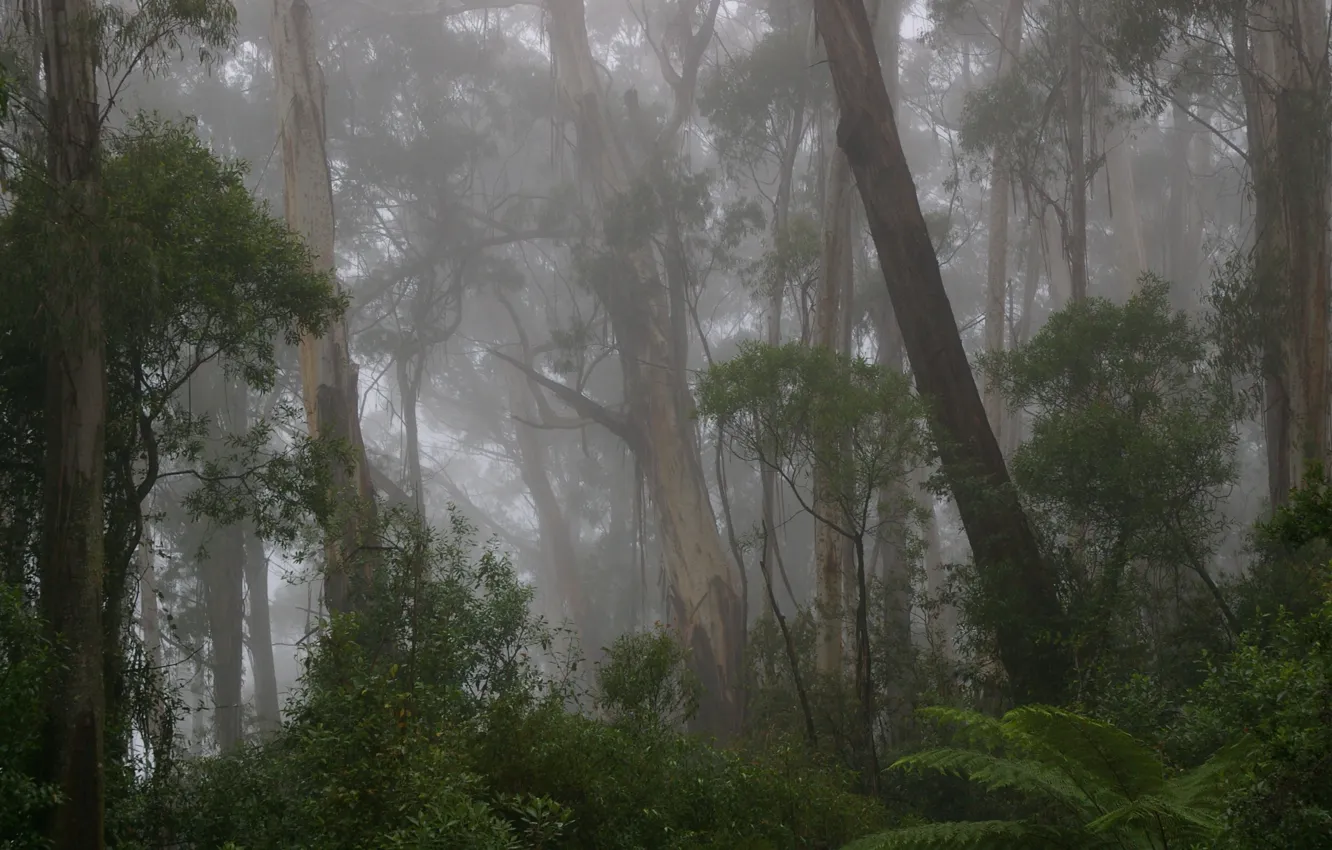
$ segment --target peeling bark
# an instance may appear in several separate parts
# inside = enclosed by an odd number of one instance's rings
[[[645,470],[667,571],[672,585],[672,622],[692,652],[692,663],[706,690],[695,724],[725,741],[737,731],[743,714],[742,659],[745,636],[738,569],[726,552],[708,494],[689,411],[681,408],[682,371],[688,363],[673,328],[669,289],[660,278],[650,246],[619,256],[630,276],[597,292],[608,312],[620,352],[630,422],[638,437],[632,445]],[[670,80],[676,94],[674,109],[644,168],[633,167],[610,122],[588,40],[583,0],[550,0],[547,23],[563,107],[577,130],[580,182],[585,197],[600,212],[603,225],[613,214],[613,202],[660,163],[664,151],[671,150],[692,105],[693,86],[702,52],[710,42],[719,0],[709,4],[704,25],[691,37],[684,68]]]
[[[284,179],[285,214],[288,226],[305,240],[318,269],[336,280],[334,245],[334,208],[326,145],[325,82],[317,58],[314,23],[308,0],[274,0],[271,29]],[[353,595],[363,594],[371,579],[373,558],[352,556],[359,550],[361,531],[374,521],[373,494],[369,467],[359,426],[357,371],[351,360],[345,317],[338,317],[321,338],[306,334],[300,345],[302,390],[310,435],[339,441],[351,447],[354,467],[350,474],[338,469],[334,482],[347,507],[339,536],[330,536],[326,544],[326,600],[331,613],[351,611],[361,604]],[[352,576],[353,559],[359,569]]]

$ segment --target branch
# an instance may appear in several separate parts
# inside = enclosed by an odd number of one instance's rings
[[[551,392],[559,399],[581,416],[599,424],[623,440],[636,452],[641,448],[641,437],[637,429],[633,427],[625,417],[611,411],[593,400],[564,384],[547,377],[528,365],[502,352],[492,348],[489,353],[519,369],[531,380]]]

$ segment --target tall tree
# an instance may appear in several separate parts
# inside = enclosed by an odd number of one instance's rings
[[[283,166],[286,220],[290,228],[305,239],[317,268],[335,276],[333,192],[326,150],[325,82],[315,51],[315,27],[308,0],[274,0],[271,35],[277,88],[278,117]],[[301,339],[300,358],[303,397],[310,435],[335,440],[352,449],[353,467],[350,479],[341,468],[334,477],[334,486],[343,500],[340,534],[330,535],[326,543],[326,599],[330,612],[353,610],[355,603],[351,560],[358,549],[361,532],[373,519],[373,491],[371,473],[360,431],[356,369],[351,360],[346,319],[340,316],[321,337],[307,334]],[[361,556],[356,584],[368,587],[372,560]]]
[[[96,11],[91,0],[43,0],[41,17],[44,30],[48,144],[47,165],[51,196],[51,217],[63,234],[61,250],[51,257],[52,270],[46,292],[47,360],[43,547],[40,556],[41,607],[52,636],[63,648],[65,659],[51,685],[43,744],[44,768],[62,796],[51,810],[47,834],[54,850],[93,850],[104,847],[104,730],[105,696],[102,621],[104,552],[103,541],[103,494],[106,409],[105,340],[96,235],[100,203],[100,113],[95,83]]]
[[[688,645],[706,692],[698,714],[698,726],[724,739],[737,731],[742,709],[741,668],[744,641],[739,568],[726,553],[712,508],[684,388],[688,337],[678,332],[685,324],[680,274],[660,275],[651,239],[625,246],[605,232],[588,247],[610,261],[616,273],[591,282],[605,306],[615,335],[623,373],[631,443],[645,470],[673,595],[673,620]],[[667,152],[675,150],[679,132],[691,114],[699,66],[711,38],[720,0],[710,2],[696,31],[689,6],[680,6],[678,48],[658,50],[674,100],[668,118],[653,137],[638,140],[647,153],[642,163],[633,163],[609,111],[597,65],[590,48],[583,0],[553,0],[547,6],[549,36],[562,103],[577,132],[581,184],[605,230],[613,231],[631,192],[644,186],[645,178],[664,178]],[[649,125],[631,109],[631,122],[641,128]],[[672,53],[682,58],[678,69],[669,62]],[[637,105],[636,95],[626,100],[626,106]]]
[[[882,268],[893,272],[884,275],[919,392],[934,409],[941,463],[953,491],[971,544],[983,589],[1001,614],[994,624],[999,654],[1017,699],[1057,702],[1071,661],[1061,639],[1067,630],[1053,575],[1014,491],[995,436],[989,427],[944,287],[939,266],[897,131],[865,8],[860,0],[815,0],[816,20],[825,42],[841,113],[838,140],[854,172]]]
[[[1007,259],[1009,244],[1009,210],[1012,203],[1010,169],[1003,146],[996,146],[991,161],[990,207],[987,238],[986,302],[984,317],[985,345],[987,352],[996,353],[1003,351],[1007,321]],[[1025,0],[1009,0],[1004,11],[1000,27],[1000,48],[996,62],[996,79],[1000,85],[1016,64],[1022,38],[1022,21]],[[1006,420],[1003,400],[996,387],[987,382],[984,399],[989,421],[1002,445]]]

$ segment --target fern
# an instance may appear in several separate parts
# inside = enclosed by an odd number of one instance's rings
[[[988,791],[1014,792],[1029,801],[1031,816],[1012,820],[947,823],[898,829],[857,841],[844,850],[908,850],[932,848],[1065,848],[1079,850],[1187,845],[1214,837],[1221,831],[1222,781],[1230,765],[1243,756],[1243,747],[1227,749],[1198,769],[1173,778],[1154,752],[1130,735],[1106,723],[1048,706],[1027,706],[1011,711],[999,719],[957,709],[935,708],[920,711],[921,716],[950,732],[957,746],[932,749],[899,759],[891,769],[929,771],[966,778]]]

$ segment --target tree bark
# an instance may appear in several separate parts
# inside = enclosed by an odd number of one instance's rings
[[[214,731],[219,750],[224,753],[231,751],[242,741],[243,706],[241,697],[243,672],[243,581],[244,539],[240,526],[214,527],[208,541],[205,561],[202,567],[205,580],[205,605],[211,639],[214,701]]]
[[[990,211],[988,227],[986,301],[984,320],[985,350],[992,356],[1003,352],[1006,333],[1007,269],[1009,210],[1012,203],[1010,173],[1006,151],[997,147],[992,156],[991,171]],[[1001,25],[1000,49],[996,63],[996,79],[1002,83],[1015,65],[1021,47],[1024,0],[1009,0]],[[1005,409],[1004,401],[995,382],[986,381],[984,400],[989,424],[1002,444],[1004,439]]]
[[[852,273],[850,232],[854,196],[850,168],[841,150],[833,150],[828,182],[828,196],[825,208],[822,269],[816,314],[817,318],[815,345],[840,352],[840,314],[846,278]],[[844,555],[843,537],[831,523],[816,520],[814,547],[816,594],[819,622],[816,661],[820,673],[837,673],[842,669],[844,650]],[[831,517],[836,516],[838,500],[825,473],[816,468],[814,472],[814,512],[816,516]],[[820,439],[837,440],[835,435],[823,435]]]
[[[606,307],[620,352],[625,394],[636,436],[632,447],[646,471],[666,567],[674,590],[672,620],[692,654],[692,662],[705,690],[695,725],[725,741],[737,731],[743,714],[742,663],[745,636],[738,569],[725,550],[710,501],[689,411],[681,408],[681,374],[688,364],[673,328],[669,289],[661,281],[650,245],[619,255],[627,276],[597,290]],[[603,225],[614,218],[614,201],[632,188],[643,173],[632,167],[609,117],[589,45],[583,0],[550,0],[548,28],[562,102],[577,130],[580,177],[585,196],[599,209]],[[680,127],[691,109],[694,79],[719,3],[713,0],[705,26],[692,36],[687,63],[675,82],[676,102],[667,125],[650,155],[649,170],[660,165],[661,151],[672,150]]]
[[[1071,277],[1071,298],[1076,301],[1086,298],[1088,287],[1087,248],[1086,234],[1087,222],[1086,202],[1087,190],[1086,158],[1084,151],[1084,108],[1082,47],[1083,43],[1080,0],[1066,0],[1067,73],[1064,94],[1066,144],[1069,163],[1070,205],[1070,218],[1068,240],[1068,253]]]
[[[1120,273],[1122,293],[1126,298],[1137,292],[1143,274],[1147,269],[1146,253],[1142,236],[1132,164],[1132,142],[1128,127],[1122,122],[1114,119],[1109,108],[1105,110],[1107,120],[1114,121],[1106,135],[1105,144],[1106,168],[1112,224],[1118,248],[1118,266]],[[1122,98],[1117,85],[1109,94],[1110,103],[1118,103]]]
[[[281,720],[276,678],[272,638],[268,575],[268,563],[263,542],[251,529],[247,529],[244,540],[244,577],[249,599],[247,629],[254,679],[256,721],[260,736],[269,737],[280,729]]]
[[[940,270],[896,129],[864,6],[857,0],[815,0],[816,19],[825,40],[841,114],[838,138],[855,176],[883,269],[894,271],[885,278],[919,391],[934,408],[941,461],[962,514],[984,591],[1004,614],[994,625],[1000,657],[1017,700],[1058,703],[1071,662],[1062,640],[1066,632],[1065,617],[1055,590],[1055,580],[1012,487],[998,444],[988,424],[944,287]]]
[[[48,176],[52,202],[51,217],[67,242],[55,259],[46,294],[46,449],[43,496],[43,541],[39,563],[41,611],[64,664],[52,679],[42,740],[43,778],[60,790],[60,801],[52,807],[44,830],[53,850],[87,850],[104,847],[104,735],[105,695],[102,619],[104,568],[103,525],[104,452],[107,398],[104,331],[96,234],[100,204],[100,115],[95,82],[94,5],[88,0],[43,0],[47,105]]]
[[[271,34],[273,50],[284,179],[285,212],[288,226],[306,241],[318,270],[327,272],[336,284],[333,195],[327,157],[323,74],[317,60],[314,23],[308,0],[274,0]],[[333,483],[345,505],[339,535],[329,535],[326,545],[326,599],[330,612],[346,612],[361,606],[372,577],[373,559],[358,555],[362,530],[374,522],[373,495],[369,467],[359,427],[357,372],[351,360],[345,316],[337,318],[322,337],[304,336],[300,346],[302,390],[310,436],[339,441],[351,448],[354,467],[351,471],[337,470]]]
[[[531,495],[537,516],[539,533],[544,555],[548,558],[551,571],[565,614],[572,621],[576,634],[582,639],[588,619],[577,568],[578,560],[569,521],[549,478],[546,448],[530,423],[540,421],[531,398],[536,389],[530,387],[526,378],[514,368],[508,371],[510,409],[519,451],[519,464],[521,476]]]

